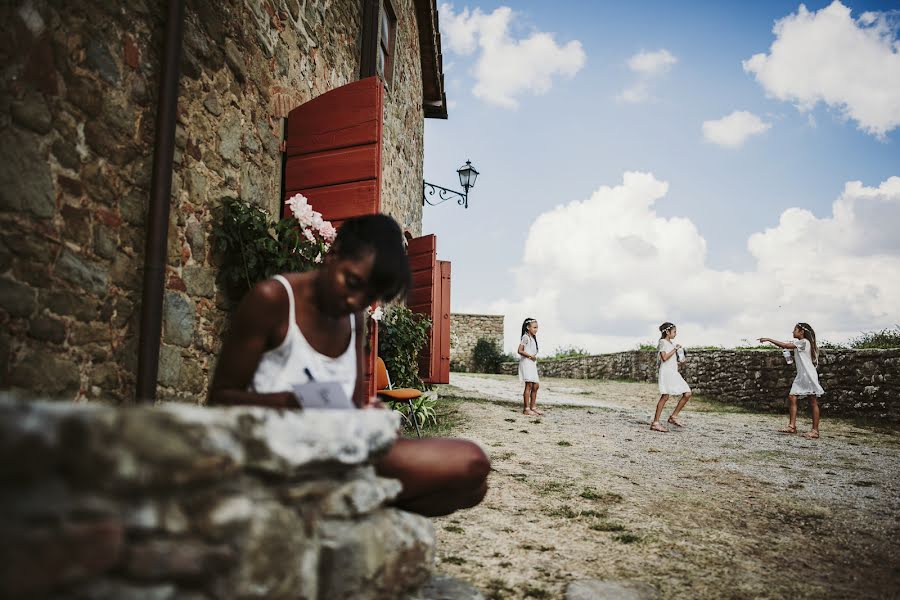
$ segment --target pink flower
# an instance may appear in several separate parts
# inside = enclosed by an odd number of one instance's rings
[[[333,226],[329,221],[323,221],[323,222],[319,229],[319,233],[328,243],[333,242],[336,237],[336,230]]]

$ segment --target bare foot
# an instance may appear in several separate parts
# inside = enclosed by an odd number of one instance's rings
[[[530,416],[538,416],[538,413],[530,409],[525,409],[524,411],[523,409],[523,414]]]
[[[535,408],[533,408],[529,410],[531,410],[535,413],[540,416],[543,416],[544,414],[543,412]]]
[[[807,439],[816,439],[820,438],[818,430],[814,429],[803,435],[803,437]]]
[[[663,432],[668,432],[669,430],[662,426],[659,421],[653,421],[655,422],[651,423],[650,428],[652,431]]]
[[[798,433],[797,432],[796,426],[793,426],[789,425],[789,426],[776,430],[781,433],[794,434]]]
[[[685,425],[677,420],[675,416],[670,416],[667,420],[668,423],[676,426],[680,428],[682,428],[686,427]]]

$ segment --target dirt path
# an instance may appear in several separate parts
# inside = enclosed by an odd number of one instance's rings
[[[454,375],[439,393],[464,418],[453,434],[479,441],[493,457],[489,496],[480,507],[437,520],[439,569],[472,582],[491,598],[562,598],[567,582],[587,578],[636,580],[653,584],[664,598],[900,598],[900,434],[823,419],[823,438],[815,442],[773,432],[786,417],[740,412],[700,401],[689,404],[684,415],[689,428],[668,434],[652,434],[647,427],[657,396],[653,384],[575,380],[545,380],[538,398],[546,416],[534,419],[520,414],[520,384],[513,377]],[[801,414],[801,431],[808,429],[808,416]]]

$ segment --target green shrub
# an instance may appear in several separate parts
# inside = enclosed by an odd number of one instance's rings
[[[420,429],[430,424],[437,425],[437,418],[435,410],[436,401],[434,397],[429,395],[424,395],[412,400],[412,409],[407,401],[389,401],[388,404],[392,409],[401,413],[408,427],[413,428],[415,427],[411,419],[414,414]]]
[[[859,349],[891,349],[900,348],[900,325],[895,325],[894,328],[887,328],[880,331],[863,332],[860,336],[851,340],[849,344],[850,348]]]
[[[450,371],[453,372],[464,373],[468,371],[468,365],[463,361],[454,359],[450,361]]]
[[[224,282],[232,293],[241,296],[259,282],[279,273],[308,271],[314,269],[327,251],[331,239],[326,239],[307,223],[302,223],[292,216],[275,221],[265,210],[234,198],[224,198],[221,223],[214,228],[215,247],[221,258],[220,274]]]
[[[658,343],[643,342],[643,343],[638,344],[636,350],[640,351],[655,352],[658,347]]]
[[[408,307],[401,305],[392,305],[386,308],[378,328],[378,354],[384,361],[394,387],[425,390],[425,386],[420,377],[418,361],[420,352],[427,342],[431,321],[425,316],[411,311]]]
[[[551,360],[559,359],[583,357],[592,355],[588,351],[582,348],[574,346],[561,346],[556,348],[553,354],[544,358]]]
[[[481,338],[477,342],[472,352],[472,360],[474,371],[484,373],[497,373],[504,358],[504,356],[495,343],[487,339]]]

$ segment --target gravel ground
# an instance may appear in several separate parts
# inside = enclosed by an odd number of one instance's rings
[[[474,583],[490,598],[562,598],[568,582],[589,578],[642,581],[656,586],[663,598],[899,598],[900,582],[900,433],[896,428],[872,427],[823,418],[821,439],[813,441],[773,431],[786,423],[786,416],[743,412],[702,400],[690,402],[682,414],[688,428],[663,435],[647,430],[657,396],[656,384],[552,379],[543,381],[537,404],[546,414],[538,419],[521,415],[521,385],[514,377],[455,374],[439,392],[463,420],[452,433],[483,444],[493,460],[490,492],[481,506],[436,520],[440,570]],[[801,412],[801,432],[809,428],[808,414]]]

